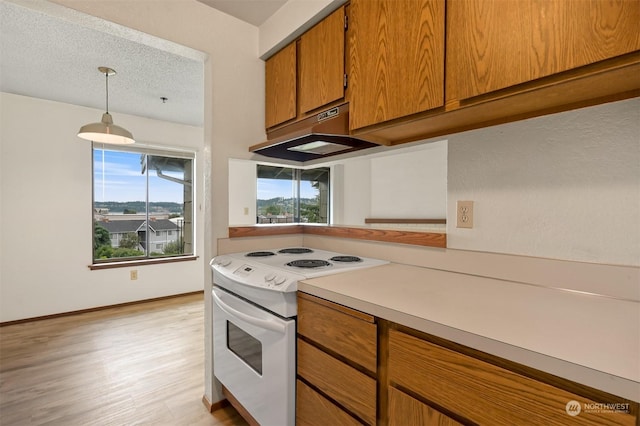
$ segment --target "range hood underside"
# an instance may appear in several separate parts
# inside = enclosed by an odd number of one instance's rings
[[[348,110],[348,104],[344,104],[282,127],[269,133],[269,140],[249,148],[250,151],[269,157],[303,162],[378,146],[377,144],[355,138],[349,135],[348,123],[349,119]]]
[[[307,134],[307,135],[286,141],[270,145],[266,147],[254,150],[255,153],[275,158],[297,161],[302,162],[350,152],[362,149],[378,146],[378,145],[365,141],[347,136],[337,135],[315,134]],[[313,144],[317,142],[326,143],[322,145],[318,144]]]

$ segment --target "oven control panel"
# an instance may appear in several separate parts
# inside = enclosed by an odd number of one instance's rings
[[[235,283],[246,286],[259,287],[281,292],[295,292],[297,289],[297,281],[304,278],[297,274],[284,271],[275,270],[264,265],[246,263],[240,260],[225,256],[217,256],[211,263],[212,267]]]

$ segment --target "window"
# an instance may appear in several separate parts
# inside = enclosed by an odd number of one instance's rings
[[[117,147],[93,143],[93,255],[94,263],[193,255],[194,245],[193,220],[194,190],[193,186],[194,166],[194,154],[134,147]],[[158,243],[160,235],[165,237]],[[165,236],[170,231],[170,237]]]
[[[257,164],[257,223],[329,223],[329,183],[330,169],[325,167],[310,169],[300,169],[259,164]]]

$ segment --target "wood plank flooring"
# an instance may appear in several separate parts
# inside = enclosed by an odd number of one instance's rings
[[[206,425],[216,426],[247,425],[231,406],[210,414],[201,402],[204,391],[204,331],[203,294],[195,294],[180,297],[31,322],[0,327],[0,426],[61,425],[67,426],[106,425],[165,425],[169,426]]]

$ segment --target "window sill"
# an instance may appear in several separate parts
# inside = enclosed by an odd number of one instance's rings
[[[181,262],[188,261],[192,261],[198,259],[198,256],[192,255],[194,256],[185,256],[165,258],[153,259],[136,260],[115,262],[95,263],[87,266],[91,270],[97,270],[119,268],[159,264]]]

